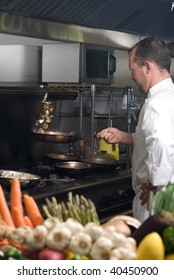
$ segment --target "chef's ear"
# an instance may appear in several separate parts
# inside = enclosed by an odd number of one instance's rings
[[[150,71],[152,66],[151,64],[153,64],[149,61],[146,61],[142,64],[144,65],[146,74],[149,74]]]

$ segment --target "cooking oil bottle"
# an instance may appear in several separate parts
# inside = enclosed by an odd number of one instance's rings
[[[110,157],[116,160],[119,160],[119,144],[113,144],[105,143],[107,142],[103,139],[100,139],[99,142],[99,149],[100,153],[108,155],[110,155]]]

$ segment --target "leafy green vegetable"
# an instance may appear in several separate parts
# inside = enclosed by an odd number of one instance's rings
[[[165,247],[166,253],[170,253],[174,252],[174,226],[168,226],[168,227],[164,229],[163,234],[163,240]]]
[[[169,212],[174,213],[174,184],[169,183],[166,187],[167,188],[163,188],[158,191],[157,192],[155,195],[155,203],[153,203],[154,196],[153,192],[150,192],[149,201],[149,213],[150,217],[152,215],[158,214],[161,210],[165,210]]]

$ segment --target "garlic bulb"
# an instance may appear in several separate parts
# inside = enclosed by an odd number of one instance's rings
[[[82,224],[72,218],[68,218],[65,222],[66,228],[67,226],[70,230],[72,234],[77,233],[75,232],[83,231],[84,228]]]
[[[33,229],[29,228],[31,227],[24,226],[20,226],[22,227],[19,227],[15,229],[12,231],[11,232],[9,235],[10,240],[16,243],[25,244],[26,238],[28,234],[30,234]]]
[[[41,249],[45,246],[46,242],[46,238],[47,238],[48,231],[45,226],[41,225],[37,226],[33,229],[27,234],[25,242],[26,242],[26,246],[31,249]]]
[[[135,252],[137,251],[137,245],[135,239],[131,237],[127,237],[126,240],[126,241],[123,245],[123,247],[127,248],[132,251]]]
[[[83,255],[81,256],[87,255],[89,254],[92,246],[92,240],[91,236],[84,232],[76,232],[72,237],[69,244],[69,249],[75,253],[78,254]]]
[[[123,246],[124,248],[124,245],[127,241],[127,236],[126,238],[123,234],[115,232],[115,229],[114,231],[112,226],[109,227],[107,227],[104,232],[104,236],[108,238],[112,241],[113,245],[113,247],[118,247]]]
[[[43,223],[44,226],[49,230],[56,226],[60,225],[61,223],[57,217],[51,217],[46,219],[45,219]]]
[[[108,259],[113,260],[135,260],[136,258],[136,253],[131,251],[127,248],[122,247],[118,247],[118,248],[113,249],[110,254],[110,258]]]
[[[102,227],[93,222],[86,224],[84,228],[84,232],[88,233],[92,238],[93,242],[94,241],[100,237],[103,233],[104,231]]]
[[[93,245],[91,250],[90,255],[92,258],[92,259],[99,260],[106,260],[110,258],[110,253],[113,246],[113,245],[112,241],[109,238],[102,236],[101,237],[97,239],[95,243]]]
[[[48,234],[46,244],[50,249],[59,250],[64,250],[67,246],[69,243],[71,236],[71,232],[66,226],[62,225],[58,226],[57,226],[51,229]]]

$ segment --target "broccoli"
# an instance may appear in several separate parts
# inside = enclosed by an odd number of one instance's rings
[[[168,226],[168,227],[164,229],[163,234],[163,240],[165,248],[166,253],[169,253],[174,252],[174,226]]]

